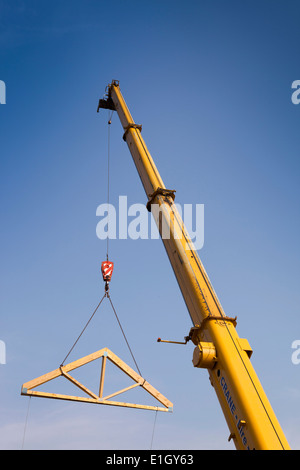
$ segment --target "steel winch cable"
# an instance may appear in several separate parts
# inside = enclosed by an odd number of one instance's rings
[[[109,257],[108,259],[109,244],[109,211],[110,191],[110,126],[112,122],[113,111],[110,112],[108,109],[108,122],[107,149],[107,202],[108,222],[107,245],[107,253],[106,255],[108,261]]]
[[[140,376],[142,376],[142,375],[137,363],[130,346],[124,331],[121,324],[118,316],[109,294],[108,292],[107,297],[108,297],[114,313],[120,328],[124,338],[129,350],[133,360],[136,366]]]
[[[125,333],[120,321],[119,317],[113,304],[110,296],[109,291],[105,291],[104,295],[94,310],[92,314],[72,346],[62,362],[60,366],[61,367],[63,366],[66,360],[69,356],[73,350],[86,329],[102,303],[102,302],[106,296],[109,299],[111,306],[117,320],[119,326],[132,358],[140,375],[142,376],[141,372],[139,368]]]
[[[106,296],[106,294],[104,294],[104,295],[93,312],[86,324],[79,335],[74,343],[70,349],[68,353],[62,362],[60,366],[62,367],[64,364],[64,363],[76,345],[82,335],[86,329],[92,319],[100,306],[102,302]]]

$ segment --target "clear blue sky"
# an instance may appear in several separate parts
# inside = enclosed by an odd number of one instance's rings
[[[1,159],[1,339],[6,345],[6,365],[0,364],[0,445],[2,449],[21,449],[28,399],[19,395],[22,383],[58,367],[104,292],[99,267],[106,254],[106,243],[96,238],[97,205],[106,202],[107,112],[96,113],[98,101],[110,80],[117,78],[135,121],[143,125],[143,135],[167,188],[176,189],[178,203],[205,204],[205,244],[199,253],[227,315],[238,317],[238,334],[248,339],[254,351],[252,361],[292,448],[300,449],[300,367],[291,362],[293,340],[300,339],[299,318],[299,208],[300,106],[291,103],[291,82],[300,79],[299,54],[299,1],[209,1],[96,1],[0,0],[0,79],[6,83],[6,105],[0,105]],[[158,449],[233,449],[226,423],[205,371],[192,368],[193,345],[181,346],[157,344],[156,337],[180,340],[189,333],[191,322],[160,240],[115,240],[110,243],[110,256],[116,264],[110,293],[143,376],[174,403],[174,414],[158,414],[152,447]],[[155,413],[31,398],[24,449],[149,449]],[[111,201],[117,203],[119,195],[126,195],[130,204],[147,202],[116,115],[111,125]],[[107,302],[84,334],[72,354],[72,360],[107,346],[132,366],[132,360]],[[99,380],[93,372],[86,379]],[[118,380],[112,371],[111,381]]]

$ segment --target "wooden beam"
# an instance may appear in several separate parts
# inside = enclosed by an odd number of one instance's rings
[[[98,399],[98,396],[91,391],[70,375],[64,371],[62,369],[62,375],[68,379],[68,380],[74,384],[80,389],[89,395],[93,398]]]
[[[166,412],[171,411],[167,408],[163,407],[143,405],[130,403],[119,402],[108,400],[100,399],[99,397],[96,399],[92,398],[84,397],[73,396],[60,394],[41,392],[39,391],[29,390],[25,393],[21,393],[24,395],[40,397],[45,398],[66,400],[67,401],[74,401],[104,405],[116,406],[148,410],[161,411]]]
[[[106,361],[107,357],[105,354],[102,358],[102,362],[101,373],[99,389],[99,396],[101,399],[103,395],[104,379],[105,375]]]
[[[141,385],[140,383],[136,383],[123,389],[111,394],[104,397],[103,399],[106,400],[110,399],[112,397],[116,396],[129,390]]]
[[[171,407],[174,405],[170,401],[159,392],[155,388],[132,369],[118,357],[108,349],[108,358],[118,367],[122,370],[130,377],[137,382],[141,382],[141,386],[156,399],[166,407]]]
[[[62,367],[65,372],[67,372],[76,369],[103,356],[104,353],[108,351],[107,347],[103,349],[79,359]],[[29,390],[45,383],[58,377],[62,375],[61,368],[58,368],[53,371],[43,375],[37,378],[27,382],[23,384],[23,388]]]
[[[172,411],[173,405],[170,401],[159,392],[142,377],[117,356],[107,348],[102,349],[59,368],[55,370],[23,384],[21,394],[50,398],[54,398],[68,400],[103,404],[153,410],[166,411]],[[99,388],[99,396],[87,388],[68,373],[68,372],[77,368],[102,357],[102,364]],[[106,363],[107,358],[133,380],[136,383],[132,385],[102,398],[103,392]],[[80,397],[34,391],[31,390],[36,387],[52,380],[60,376],[63,376],[91,397]],[[108,399],[138,386],[140,386],[150,394],[158,401],[163,404],[165,408],[154,406],[139,405],[135,404],[115,402]]]

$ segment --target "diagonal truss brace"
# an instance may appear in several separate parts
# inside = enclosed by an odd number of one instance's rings
[[[107,348],[102,349],[59,368],[52,371],[37,378],[22,384],[21,395],[34,396],[48,398],[67,400],[108,405],[159,411],[173,411],[173,404],[142,377],[138,374],[117,356]],[[100,377],[99,391],[98,395],[90,390],[69,374],[69,372],[93,361],[102,357],[102,365]],[[104,384],[106,363],[107,359],[129,376],[136,383],[109,395],[103,397],[103,390]],[[59,394],[38,391],[33,389],[60,376],[64,377],[88,395],[90,397],[83,397]],[[113,401],[109,399],[112,398],[138,386],[140,386],[164,406],[152,406]]]

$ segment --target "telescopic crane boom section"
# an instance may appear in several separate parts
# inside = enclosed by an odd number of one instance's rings
[[[141,126],[135,124],[121,93],[118,81],[114,81],[107,87],[107,98],[99,101],[98,112],[101,107],[116,110],[124,131],[123,138],[128,146],[148,198],[147,208],[152,212],[192,321],[193,325],[188,337],[195,345],[193,360],[193,366],[208,369],[210,381],[215,390],[230,431],[229,440],[232,438],[237,449],[278,450],[285,450],[290,448],[285,436],[251,363],[250,358],[252,351],[247,340],[239,337],[236,328],[236,319],[226,316],[205,270],[185,228],[174,201],[174,190],[166,189],[148,149],[141,134]],[[163,231],[167,226],[169,236],[163,236]]]

